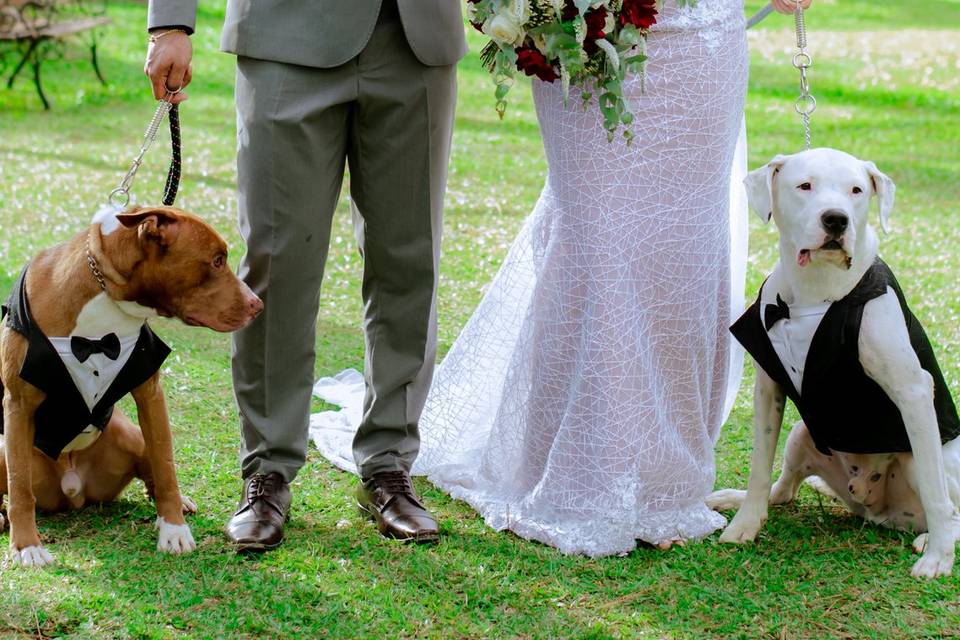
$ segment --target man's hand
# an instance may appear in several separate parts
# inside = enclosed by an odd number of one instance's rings
[[[192,80],[192,44],[189,36],[181,32],[172,32],[157,38],[149,44],[144,71],[151,81],[154,97],[158,100],[175,91],[186,88]],[[171,100],[172,104],[179,104],[187,99],[187,94],[181,91],[173,96]]]
[[[779,12],[785,14],[790,14],[794,13],[797,4],[796,0],[771,0],[771,3],[774,9]],[[805,11],[811,4],[812,0],[801,0],[801,6]]]

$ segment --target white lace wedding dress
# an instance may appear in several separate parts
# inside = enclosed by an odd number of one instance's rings
[[[597,556],[631,551],[638,539],[654,543],[673,538],[700,539],[724,525],[724,519],[702,502],[714,483],[714,443],[739,385],[742,355],[734,354],[727,326],[742,309],[746,252],[746,205],[740,182],[746,169],[742,116],[748,65],[741,0],[700,0],[694,8],[678,8],[668,0],[648,41],[646,92],[641,95],[637,77],[624,83],[636,116],[634,144],[608,143],[597,110],[582,111],[575,98],[564,108],[559,85],[535,81],[533,90],[549,167],[545,189],[483,300],[437,371],[421,422],[422,449],[414,469],[451,495],[472,505],[492,528],[509,530],[568,552]],[[346,409],[314,416],[311,433],[323,453],[344,469],[354,469],[350,445],[362,402],[362,379],[350,372],[317,383],[318,394]]]

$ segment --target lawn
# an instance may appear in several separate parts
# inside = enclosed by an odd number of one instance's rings
[[[314,450],[296,482],[286,545],[261,557],[239,557],[226,544],[220,531],[239,497],[237,413],[229,386],[229,337],[164,321],[154,327],[175,349],[165,371],[181,486],[201,509],[190,521],[199,549],[179,559],[155,553],[154,511],[136,483],[117,504],[39,519],[41,534],[59,564],[42,571],[0,570],[0,637],[140,638],[491,637],[554,638],[960,638],[960,575],[927,583],[910,578],[910,536],[864,524],[804,487],[795,505],[774,509],[756,544],[740,548],[718,545],[716,537],[667,552],[639,549],[625,557],[583,559],[488,529],[471,510],[419,480],[418,487],[442,520],[442,541],[435,548],[403,546],[382,539],[354,513],[351,496],[357,480],[322,461]],[[954,219],[960,204],[960,0],[816,0],[808,18],[813,92],[821,103],[813,119],[814,144],[834,146],[873,160],[898,183],[897,206],[881,252],[905,284],[910,304],[931,334],[950,387],[960,392],[960,229]],[[153,108],[143,71],[145,4],[114,1],[100,54],[109,87],[98,85],[79,45],[44,69],[54,109],[44,113],[27,79],[0,93],[0,292],[5,295],[22,265],[36,251],[81,230],[131,162]],[[504,122],[495,116],[492,85],[478,65],[479,38],[471,35],[471,54],[460,64],[460,96],[448,195],[440,305],[441,352],[448,348],[474,307],[542,186],[546,169],[528,88],[516,87]],[[202,214],[229,239],[234,265],[242,250],[235,222],[233,59],[216,51],[223,2],[203,0],[195,44],[195,80],[183,112],[185,173],[178,205]],[[801,144],[801,129],[792,108],[798,82],[789,60],[792,20],[774,15],[751,35],[752,67],[747,113],[751,167]],[[337,215],[318,326],[317,375],[362,366],[360,268],[345,198]],[[718,486],[745,486],[749,456],[752,370],[747,367],[740,399],[718,443]],[[774,232],[752,218],[748,297],[775,261]],[[151,151],[135,185],[137,200],[159,200],[167,159],[165,138]]]

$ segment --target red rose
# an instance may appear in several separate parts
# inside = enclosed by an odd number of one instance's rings
[[[579,12],[574,3],[573,0],[565,0],[564,6],[563,6],[561,14],[561,20],[564,22],[568,22],[572,20],[577,16]]]
[[[635,26],[639,29],[648,29],[656,23],[656,17],[657,13],[656,4],[656,0],[624,0],[619,17],[621,25],[631,24]]]
[[[544,55],[537,50],[530,47],[524,47],[515,49],[518,56],[517,63],[517,68],[528,76],[532,76],[536,75],[540,80],[547,82],[553,82],[559,77],[552,65],[546,59]]]
[[[607,15],[607,11],[605,7],[601,7],[588,11],[584,16],[587,28],[586,39],[599,39],[605,37],[604,29]]]

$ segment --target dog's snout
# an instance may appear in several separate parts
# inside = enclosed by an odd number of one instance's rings
[[[248,298],[246,303],[248,312],[251,317],[256,317],[263,311],[264,304],[258,296],[251,294]]]
[[[835,236],[841,235],[846,229],[848,225],[849,219],[846,213],[838,210],[827,210],[821,214],[821,223],[825,231]]]

